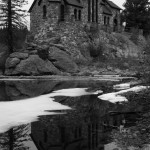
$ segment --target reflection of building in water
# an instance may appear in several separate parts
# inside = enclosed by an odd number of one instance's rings
[[[32,133],[31,136],[36,145],[39,150],[105,150],[107,146],[106,145],[111,142],[109,137],[111,132],[112,128],[119,129],[120,125],[125,125],[128,123],[129,117],[132,114],[125,113],[121,113],[113,112],[101,115],[101,108],[103,104],[101,103],[100,107],[95,107],[98,105],[93,103],[98,101],[91,101],[90,100],[88,104],[85,104],[85,102],[82,98],[82,104],[76,106],[78,107],[82,107],[77,110],[71,111],[70,111],[65,115],[51,116],[45,117],[39,122],[32,123],[31,129]],[[94,98],[90,96],[89,100]],[[69,102],[70,103],[72,103],[71,98]],[[104,108],[103,111],[105,111]],[[109,103],[108,101],[107,104]]]

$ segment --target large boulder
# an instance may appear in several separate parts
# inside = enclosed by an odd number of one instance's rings
[[[10,68],[14,67],[18,64],[20,63],[20,59],[16,58],[10,58],[10,57],[6,60],[5,67],[6,68]]]
[[[38,57],[40,56],[37,55],[30,55],[32,56],[28,56],[30,57],[26,59],[21,61],[16,67],[15,69],[6,69],[5,74],[8,75],[48,75],[46,74],[53,75],[60,74],[60,71],[48,60],[45,61]]]
[[[48,58],[56,67],[65,72],[71,73],[75,73],[79,71],[78,67],[71,57],[71,56],[68,55],[68,54],[61,50],[55,47],[51,47],[49,50],[49,56]]]
[[[19,52],[15,52],[9,55],[11,56],[8,57],[13,58],[15,58],[13,57],[20,59],[25,59],[29,57],[29,54],[27,53]]]

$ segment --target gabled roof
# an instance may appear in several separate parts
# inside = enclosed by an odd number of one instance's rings
[[[30,7],[28,12],[30,13],[32,10],[34,6],[38,0],[34,0],[31,6],[32,7]],[[60,4],[61,0],[47,0],[50,2],[59,2]]]
[[[121,8],[111,1],[107,0],[106,0],[107,2],[111,7],[116,9],[121,10]]]
[[[79,7],[83,7],[82,0],[64,0],[64,1],[66,4]],[[29,10],[29,12],[31,12],[33,8],[37,1],[38,0],[34,0],[34,1],[31,6]],[[47,0],[50,2],[57,2],[61,3],[62,0]]]
[[[83,7],[82,0],[65,0],[67,4],[79,7]]]
[[[115,9],[121,10],[121,8],[111,1],[110,0],[106,0],[104,1],[106,2],[102,1],[101,0],[101,5],[105,5],[105,2],[109,5],[111,7]]]
[[[104,5],[103,7],[102,5],[103,13],[108,15],[112,15],[112,13],[110,9]]]

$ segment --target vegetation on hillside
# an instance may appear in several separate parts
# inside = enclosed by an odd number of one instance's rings
[[[125,4],[124,5],[125,9],[123,11],[121,17],[122,15],[122,22],[126,21],[127,23],[127,27],[132,27],[140,29],[142,29],[147,33],[145,34],[149,34],[150,32],[150,13],[149,0],[126,0]]]

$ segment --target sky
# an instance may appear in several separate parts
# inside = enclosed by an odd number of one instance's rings
[[[122,8],[124,8],[122,6],[125,1],[126,0],[110,0],[112,1],[116,4]],[[28,0],[28,5],[26,7],[27,11],[29,9],[34,0]]]

